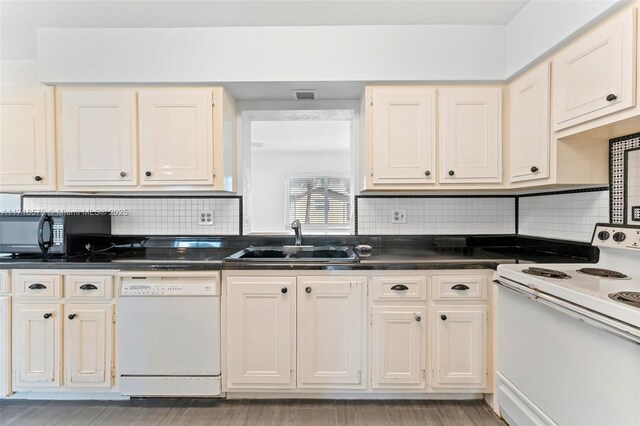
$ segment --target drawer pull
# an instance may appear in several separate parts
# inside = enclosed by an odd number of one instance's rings
[[[54,314],[50,313],[45,313],[43,316],[44,319],[48,319]]]
[[[93,284],[84,284],[79,287],[82,290],[97,290],[97,286],[96,286]]]
[[[32,290],[40,290],[48,288],[43,284],[39,283],[30,284],[28,288]]]
[[[70,314],[69,316],[68,314],[68,319],[71,320],[72,320],[78,315],[74,314]]]
[[[440,316],[441,320],[445,321],[447,320],[447,316],[443,314],[443,315]]]
[[[391,290],[398,291],[405,291],[409,289],[406,285],[402,284],[396,284],[391,287]]]
[[[451,287],[452,290],[458,290],[462,291],[469,290],[469,288],[467,285],[463,284],[457,284]]]
[[[617,96],[614,94],[609,94],[606,98],[607,101],[611,102],[617,99]]]
[[[415,321],[420,322],[422,319],[423,318],[419,315],[415,315]]]
[[[281,289],[281,293],[286,294],[288,291],[287,287],[282,287]]]
[[[306,294],[307,292],[308,294],[312,292],[312,288],[310,287],[306,287],[305,290]]]

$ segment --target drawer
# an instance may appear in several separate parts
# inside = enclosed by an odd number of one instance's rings
[[[427,278],[422,276],[382,276],[373,278],[373,297],[374,301],[401,301],[426,300],[426,284]]]
[[[9,274],[8,270],[0,270],[0,294],[6,293],[10,293],[11,291],[11,287],[9,279]]]
[[[77,299],[111,299],[113,296],[113,276],[107,275],[65,275],[65,297]]]
[[[467,299],[471,300],[486,299],[486,278],[483,276],[433,276],[433,299],[449,300],[458,299]]]
[[[16,297],[32,299],[41,299],[62,298],[62,279],[60,275],[32,274],[19,274],[14,276],[13,282],[14,286],[14,293]]]

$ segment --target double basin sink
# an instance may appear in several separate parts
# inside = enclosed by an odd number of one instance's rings
[[[345,246],[263,246],[259,247],[248,247],[226,258],[225,261],[236,262],[331,262],[358,262],[358,256],[352,248]]]

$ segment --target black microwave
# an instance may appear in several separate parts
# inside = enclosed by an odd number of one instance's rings
[[[90,213],[46,213],[42,214],[30,213],[0,213],[0,253],[26,254],[31,253],[57,254],[62,255],[79,253],[83,251],[85,245],[93,238],[111,235],[111,217],[109,213],[97,212]]]

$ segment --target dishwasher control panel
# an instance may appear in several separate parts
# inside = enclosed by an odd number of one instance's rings
[[[164,282],[152,280],[128,279],[123,279],[120,295],[124,297],[131,296],[218,296],[217,286],[215,282],[201,281],[195,281],[182,282],[178,281]]]

